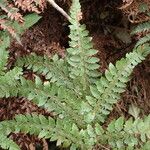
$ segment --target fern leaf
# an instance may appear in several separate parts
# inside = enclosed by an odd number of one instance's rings
[[[149,31],[150,29],[150,21],[147,22],[139,24],[134,30],[133,28],[133,32],[132,30],[131,34],[134,34],[142,32]]]
[[[69,42],[70,48],[67,49],[68,54],[67,55],[67,60],[70,66],[70,77],[74,79],[80,79],[75,82],[81,82],[83,86],[82,88],[86,91],[88,88],[89,83],[91,83],[101,74],[96,70],[99,68],[98,61],[99,63],[99,59],[93,56],[94,55],[98,52],[97,51],[93,49],[93,46],[91,42],[91,38],[87,36],[90,35],[86,29],[85,25],[81,25],[79,22],[81,18],[81,8],[80,4],[78,0],[73,0],[73,3],[71,9],[71,17],[70,21],[71,25],[69,26],[70,28],[70,33],[69,38],[70,36],[71,41]]]
[[[30,115],[29,114],[27,115],[20,115],[16,116],[14,120],[8,121],[2,121],[0,124],[1,129],[8,130],[15,133],[22,132],[27,133],[32,135],[36,135],[40,138],[50,139],[50,141],[57,141],[57,146],[62,145],[66,147],[70,147],[69,146],[77,148],[79,147],[85,150],[89,149],[91,146],[89,142],[89,138],[90,139],[86,131],[84,131],[84,130],[80,132],[78,128],[75,124],[70,123],[70,122],[63,119],[64,120],[59,120],[59,118],[56,122],[53,118],[46,118],[46,117],[42,115],[38,115],[34,114]],[[2,136],[5,133],[1,132],[0,132]],[[85,138],[83,137],[88,136]],[[11,149],[11,144],[10,147]]]
[[[141,147],[143,147],[143,146],[145,142],[145,148],[147,143],[148,146],[149,137],[150,139],[149,133],[150,135],[149,131],[150,125],[149,127],[150,120],[150,116],[148,116],[143,119],[136,119],[134,122],[131,118],[126,121],[125,120],[125,119],[121,117],[116,120],[112,121],[108,126],[106,133],[108,139],[108,143],[110,144],[112,148],[122,149],[126,149],[127,147],[131,149],[135,149],[138,147],[140,147],[139,143],[143,143]]]
[[[61,59],[59,59],[57,55],[55,55],[51,58],[49,58],[46,56],[37,56],[37,55],[33,53],[33,54],[18,59],[16,63],[16,66],[21,67],[26,67],[27,69],[31,69],[35,72],[39,74],[41,74],[45,76],[47,80],[48,80],[52,83],[56,83],[59,87],[61,85],[67,87],[67,88],[72,90],[75,91],[76,95],[80,96],[81,95],[81,91],[80,93],[79,88],[73,85],[77,83],[73,83],[69,76],[68,66],[65,60]]]
[[[46,79],[50,80],[50,82],[55,83],[58,85],[62,85],[71,86],[71,82],[68,76],[68,70],[64,60],[63,59],[59,59],[58,56],[55,55],[52,59],[47,58],[49,57],[43,56],[45,57],[39,56],[38,56],[35,54],[31,54],[31,55],[23,57],[23,58],[18,59],[16,65],[20,67],[26,67],[28,69],[32,69],[33,71],[43,75],[47,78]]]
[[[107,127],[102,124],[120,98],[120,96],[125,90],[127,83],[130,79],[130,75],[135,67],[144,60],[146,56],[150,53],[150,48],[149,44],[142,44],[148,41],[144,40],[134,48],[133,52],[128,53],[125,58],[123,58],[114,65],[110,63],[108,70],[106,70],[105,75],[99,78],[100,73],[97,71],[99,59],[94,56],[98,53],[93,48],[89,34],[85,26],[79,23],[82,17],[81,8],[79,0],[73,0],[73,4],[71,9],[70,24],[70,48],[67,49],[67,57],[65,60],[61,59],[56,55],[51,59],[45,56],[38,56],[34,54],[18,59],[15,67],[11,70],[6,72],[6,68],[5,68],[8,56],[7,50],[5,51],[9,44],[9,38],[4,37],[2,45],[2,50],[0,53],[0,58],[3,60],[0,63],[0,97],[8,97],[15,96],[24,97],[38,105],[38,106],[50,111],[54,114],[55,119],[41,115],[33,114],[19,115],[15,117],[15,119],[0,122],[0,146],[5,149],[18,150],[19,148],[12,140],[8,138],[11,132],[17,133],[20,132],[38,136],[39,138],[50,139],[50,141],[57,141],[57,146],[70,147],[71,150],[81,149],[82,150],[89,150],[93,149],[95,145],[99,144],[101,148],[117,149],[121,150],[142,148],[145,149],[149,148],[150,132],[150,115],[143,119],[137,118],[133,121],[131,118],[126,121],[123,117],[121,117],[111,122]],[[42,74],[46,77],[46,81],[42,81],[37,74],[34,81],[26,80],[22,75],[22,68],[24,67],[31,69],[38,74]],[[16,22],[12,26],[18,28],[17,32],[20,34],[26,29],[38,21],[39,17],[36,14],[26,17],[26,22],[21,29]],[[29,2],[25,1],[27,9],[35,9],[32,6],[40,5],[37,0],[33,0]],[[34,16],[36,16],[34,22],[30,22]],[[18,1],[21,5],[24,1]],[[148,29],[147,25],[144,30]],[[38,1],[43,2],[44,0]]]
[[[135,66],[142,62],[145,58],[150,52],[150,47],[147,45],[146,45],[142,47],[139,47],[132,52],[128,54],[126,54],[126,58],[124,60],[124,58],[117,62],[115,66],[111,64],[110,63],[109,68],[105,73],[105,77],[101,77],[101,78],[98,82],[97,80],[96,86],[91,86],[91,95],[93,96],[87,96],[87,100],[93,107],[89,113],[84,114],[86,115],[92,114],[96,116],[94,118],[93,116],[93,121],[96,117],[96,120],[103,123],[106,117],[111,111],[113,109],[113,105],[117,103],[117,102],[120,98],[120,94],[124,92],[125,91],[126,83],[130,80],[130,76]]]
[[[140,38],[140,40],[136,43],[135,47],[139,47],[137,46],[142,45],[150,41],[150,34],[146,34],[144,37]]]
[[[4,149],[15,150],[20,150],[19,146],[13,141],[11,139],[7,138],[8,137],[2,134],[0,136],[0,147]]]
[[[3,123],[1,124],[0,122],[0,147],[4,149],[15,150],[20,150],[19,146],[12,140],[9,138],[8,137],[12,131],[13,130],[9,127],[10,125],[9,126],[10,121],[6,122],[8,123]]]
[[[27,80],[22,77],[22,79],[20,76],[21,81],[20,85],[17,86],[18,95],[22,97],[26,97],[27,99],[32,101],[40,107],[43,107],[49,111],[53,112],[60,118],[67,118],[71,120],[72,122],[76,122],[80,127],[84,127],[85,125],[85,123],[82,116],[80,115],[79,114],[78,110],[80,110],[80,105],[81,99],[70,90],[63,86],[56,86],[56,85],[49,82],[48,81],[43,84],[40,80],[39,77],[36,77],[36,79],[35,84],[33,81]]]
[[[39,21],[40,18],[41,20],[41,16],[38,15],[34,13],[26,15],[23,17],[24,21],[21,25],[17,22],[13,22],[11,25],[15,30],[16,28],[16,32],[20,35],[22,35],[25,31],[31,27]]]
[[[150,41],[150,33],[149,35],[150,27],[150,21],[144,23],[142,23],[137,26],[131,33],[132,34],[141,33],[148,32],[145,36],[139,39],[135,46],[136,47],[140,45],[142,45]]]
[[[22,69],[15,67],[17,68],[15,68],[8,72],[3,76],[0,76],[0,97],[2,98],[4,97],[17,96],[18,92],[18,88],[20,75],[22,75]]]
[[[139,143],[143,143],[145,148],[149,145],[150,131],[149,133],[150,125],[149,127],[150,121],[150,115],[146,117],[143,119],[136,119],[134,122],[131,118],[126,121],[123,117],[118,118],[117,120],[113,120],[108,126],[105,130],[102,126],[98,125],[100,124],[96,124],[93,126],[89,125],[88,124],[86,129],[79,129],[76,124],[73,124],[67,120],[63,119],[59,119],[58,118],[56,122],[52,117],[47,118],[43,115],[29,114],[25,115],[20,115],[16,116],[14,120],[4,121],[3,120],[0,124],[0,129],[1,136],[9,140],[6,135],[12,132],[16,133],[20,132],[27,133],[32,135],[36,135],[40,138],[50,139],[50,141],[57,141],[57,146],[62,145],[65,147],[69,147],[70,145],[70,149],[74,148],[76,149],[80,148],[82,150],[87,150],[92,149],[92,147],[96,144],[100,143],[101,146],[106,147],[102,145],[110,144],[109,145],[109,147],[113,149],[121,149],[125,150],[127,148],[131,149],[135,149],[141,147],[143,147],[143,145],[139,145]],[[8,130],[7,134],[3,132]],[[1,147],[3,143],[0,142]],[[10,144],[10,150],[12,147],[11,146]],[[7,147],[3,146],[5,147],[3,148],[9,148]]]

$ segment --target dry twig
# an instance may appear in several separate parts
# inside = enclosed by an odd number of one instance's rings
[[[46,0],[57,10],[64,16],[69,20],[70,18],[70,16],[60,7],[56,4],[54,0]]]

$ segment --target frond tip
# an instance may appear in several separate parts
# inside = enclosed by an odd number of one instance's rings
[[[79,23],[80,20],[82,15],[81,14],[81,8],[80,4],[78,0],[73,0],[73,2],[70,13],[70,21],[71,25],[69,26],[70,28],[70,33],[69,38],[70,36],[71,41],[69,42],[70,48],[67,49],[68,54],[67,55],[67,60],[70,66],[70,77],[82,83],[84,91],[85,90],[86,90],[90,83],[94,83],[98,76],[99,78],[100,74],[97,70],[99,67],[99,63],[98,65],[99,59],[94,56],[95,55],[97,54],[97,50],[93,49],[93,45],[91,41],[92,40],[90,36],[89,38],[89,33],[86,29],[86,26]]]

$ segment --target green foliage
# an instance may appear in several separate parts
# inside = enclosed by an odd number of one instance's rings
[[[24,19],[23,23],[19,23],[18,21],[12,20],[7,20],[7,16],[3,15],[5,16],[0,16],[0,20],[1,18],[0,23],[0,24],[6,33],[4,34],[9,34],[15,39],[16,39],[19,44],[21,44],[20,37],[25,31],[27,29],[34,25],[41,17],[38,15],[34,13],[30,14],[29,14],[23,17],[23,21]]]
[[[140,3],[139,8],[139,12],[142,13],[147,13],[149,11],[149,7],[147,3],[146,5],[145,1],[144,3]]]
[[[65,86],[70,87],[72,83],[71,82],[68,73],[68,69],[66,65],[66,63],[63,59],[59,59],[57,55],[56,55],[52,57],[54,58],[50,59],[46,56],[38,56],[34,53],[29,56],[18,59],[16,65],[19,67],[26,67],[27,69],[31,69],[39,74],[41,74],[45,76],[48,81],[49,79],[51,83],[56,83],[58,85],[67,85]]]
[[[117,119],[110,122],[107,127],[104,124],[111,111],[120,98],[120,96],[125,90],[127,83],[134,68],[145,59],[150,52],[150,48],[149,44],[140,45],[135,47],[132,52],[128,53],[125,57],[117,61],[115,65],[111,63],[103,76],[98,72],[99,64],[99,59],[96,57],[97,51],[93,49],[92,43],[85,26],[80,24],[81,14],[81,7],[78,0],[73,0],[70,17],[70,46],[67,50],[67,54],[65,59],[59,58],[56,54],[51,58],[44,56],[37,56],[35,53],[18,59],[13,69],[7,70],[6,66],[7,66],[8,53],[5,49],[9,46],[10,40],[8,34],[2,33],[2,45],[0,51],[0,57],[2,61],[0,63],[0,98],[7,97],[24,97],[41,107],[51,112],[54,114],[54,118],[46,117],[42,115],[34,114],[17,115],[14,119],[0,122],[0,146],[5,149],[16,150],[20,148],[8,137],[12,132],[14,133],[23,132],[53,141],[57,141],[57,146],[70,147],[71,150],[81,149],[82,150],[89,150],[93,149],[95,145],[100,145],[101,148],[120,149],[124,150],[141,149],[148,149],[150,144],[149,141],[150,135],[150,115],[145,117],[144,119],[140,119],[136,114],[134,120],[131,118],[127,120],[123,117]],[[25,79],[23,75],[23,69],[33,70],[36,75],[33,81]],[[25,21],[29,22],[23,30],[31,26],[30,22],[31,16]],[[18,29],[18,33],[22,33],[22,28],[17,27]],[[43,75],[46,79],[42,80],[39,75]],[[33,24],[39,19],[38,18],[33,21]]]
[[[144,37],[140,38],[141,39],[137,42],[136,46],[137,46],[141,45],[150,41],[150,34],[146,34]]]
[[[143,23],[138,25],[132,32],[132,34],[134,34],[142,32],[149,31],[150,29],[150,21]]]
[[[137,24],[137,28],[136,26],[135,29],[134,28],[131,34],[139,34],[143,33],[145,35],[143,37],[139,39],[139,40],[135,46],[137,47],[137,46],[141,45],[150,41],[150,33],[149,35],[150,27],[150,21],[142,23],[141,22],[138,26]]]
[[[14,150],[20,150],[19,146],[14,142],[12,142],[14,141],[8,138],[6,138],[8,137],[2,134],[0,136],[0,142],[1,148],[5,149]],[[4,132],[4,134],[5,134],[5,133]]]
[[[80,108],[80,104],[81,100],[73,91],[66,88],[62,86],[58,86],[49,82],[48,81],[43,84],[39,77],[36,77],[35,82],[30,81],[23,78],[19,78],[21,79],[21,83],[19,87],[18,85],[18,94],[23,97],[27,97],[27,98],[35,103],[39,106],[46,108],[48,110],[53,112],[54,111],[57,116],[58,114],[58,118],[69,118],[73,121],[71,122],[75,122],[80,126],[84,126],[84,124],[83,117],[79,115],[78,111]]]
[[[150,33],[149,35],[150,29],[150,20],[148,19],[149,20],[141,23],[140,23],[132,30],[131,34],[134,35],[132,34],[137,34],[142,35],[142,38],[139,39],[135,46],[137,47],[137,46],[141,45],[150,41]],[[139,9],[139,12],[145,14],[146,17],[145,18],[149,18],[150,14],[150,11],[148,3],[142,2],[141,2],[138,9]],[[144,19],[144,17],[142,18]]]
[[[109,69],[105,71],[105,77],[101,77],[101,79],[96,82],[96,85],[90,87],[92,95],[93,96],[87,96],[87,100],[93,108],[91,110],[91,114],[94,114],[97,120],[98,121],[103,122],[105,121],[105,117],[111,112],[113,108],[113,104],[116,104],[117,102],[120,98],[120,94],[124,92],[125,91],[126,83],[130,80],[130,76],[134,68],[138,63],[142,62],[149,52],[150,54],[149,46],[147,45],[146,44],[144,48],[140,47],[137,48],[133,50],[133,52],[126,54],[126,58],[123,58],[117,62],[115,66],[114,65],[110,63],[109,65]]]
[[[5,74],[6,75],[0,76],[0,84],[1,82],[0,87],[0,97],[10,97],[11,95],[16,96],[17,96],[18,92],[18,88],[17,87],[19,83],[18,82],[19,78],[22,73],[22,69],[17,67],[15,67],[15,68]]]
[[[68,120],[60,119],[62,120],[58,119],[57,120],[56,122],[53,118],[47,118],[41,115],[31,114],[33,115],[19,115],[13,120],[9,121],[5,121],[1,122],[1,129],[9,131],[11,131],[6,134],[8,134],[12,131],[16,133],[21,132],[28,133],[36,135],[40,138],[50,139],[50,141],[56,141],[57,139],[57,144],[58,146],[62,144],[63,142],[64,147],[68,147],[69,145],[73,145],[70,147],[80,147],[84,149],[87,149],[89,145],[90,146],[88,142],[85,140],[89,140],[83,137],[86,136],[83,134],[87,134],[86,131],[79,131],[78,127],[74,124],[70,123]]]
[[[41,17],[42,16],[40,16],[35,13],[31,13],[33,14],[29,14],[23,17],[24,21],[22,24],[20,24],[16,21],[12,22],[11,26],[16,30],[17,34],[22,35],[22,33],[24,33],[27,29],[31,27],[36,23],[38,22]]]
[[[75,3],[72,5],[71,10],[72,10],[70,14],[71,19],[70,20],[71,25],[69,26],[70,28],[70,33],[69,38],[70,36],[71,41],[69,42],[70,48],[67,49],[67,60],[70,66],[69,68],[70,70],[70,74],[69,72],[70,77],[74,79],[78,82],[82,83],[83,92],[84,91],[88,91],[90,83],[95,82],[95,81],[100,74],[99,74],[97,70],[99,68],[98,61],[99,63],[99,59],[98,58],[93,56],[93,55],[97,54],[97,50],[93,49],[93,46],[91,40],[93,39],[89,37],[89,33],[86,29],[86,26],[79,23],[81,17],[81,11],[80,7],[81,7],[78,0],[72,2]]]
[[[125,149],[135,149],[135,147],[143,147],[144,143],[146,143],[149,138],[149,131],[150,125],[149,127],[150,119],[150,115],[142,119],[137,119],[134,121],[130,118],[129,120],[125,121],[126,120],[122,117],[118,119],[113,121],[108,125],[106,133],[108,142],[112,147],[112,148]]]
[[[123,150],[127,149],[134,150],[136,146],[142,148],[143,146],[146,147],[148,146],[148,140],[150,136],[150,131],[149,133],[150,128],[149,123],[150,125],[150,116],[148,116],[143,119],[138,119],[134,121],[130,118],[130,119],[126,121],[123,117],[118,118],[118,119],[111,122],[106,129],[96,123],[94,127],[90,126],[92,125],[87,125],[87,128],[83,129],[80,130],[77,125],[72,123],[68,120],[62,119],[57,119],[57,121],[50,117],[48,118],[42,115],[32,114],[33,115],[28,114],[26,115],[20,115],[16,116],[14,120],[6,121],[2,121],[0,125],[1,133],[3,133],[5,136],[10,134],[11,132],[18,133],[20,132],[37,135],[39,138],[43,138],[48,139],[51,141],[56,141],[57,139],[57,146],[63,145],[63,147],[67,147],[70,146],[70,149],[76,149],[80,147],[82,149],[92,149],[93,146],[99,142],[104,145],[109,144],[112,148],[113,149],[123,149]],[[12,143],[12,147],[10,144],[10,148],[18,149],[18,147],[13,144]],[[3,144],[7,144],[5,142],[5,140]],[[6,148],[9,148],[8,144]],[[6,140],[9,140],[7,139],[3,138]]]

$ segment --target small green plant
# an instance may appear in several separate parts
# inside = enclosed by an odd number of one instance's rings
[[[111,63],[103,76],[98,72],[99,64],[99,59],[95,56],[98,52],[93,47],[88,31],[86,29],[85,25],[80,24],[81,14],[81,8],[79,0],[73,0],[73,1],[70,13],[70,36],[69,47],[65,58],[63,59],[55,55],[50,59],[45,56],[37,56],[35,53],[18,59],[13,69],[9,71],[6,70],[6,66],[8,55],[6,49],[9,45],[9,36],[3,35],[0,53],[0,97],[25,97],[39,106],[49,111],[54,112],[54,117],[46,117],[42,115],[34,114],[17,115],[13,120],[7,120],[0,122],[0,146],[4,149],[19,150],[19,146],[9,138],[10,133],[14,132],[15,133],[21,132],[36,135],[40,138],[50,139],[50,141],[57,141],[57,146],[69,147],[72,150],[78,149],[85,150],[92,150],[95,145],[99,145],[100,149],[126,149],[130,150],[135,149],[142,149],[147,150],[150,146],[150,115],[146,116],[142,119],[138,118],[135,119],[131,118],[127,120],[123,117],[121,117],[116,120],[111,121],[107,127],[103,126],[114,106],[120,98],[120,96],[125,90],[127,83],[134,68],[145,59],[150,52],[150,48],[149,44],[140,45],[134,48],[132,52],[126,54],[126,57],[118,61],[114,65]],[[23,77],[23,68],[32,69],[37,75],[34,81],[28,80]],[[45,76],[46,80],[43,82],[37,74],[41,74]]]

